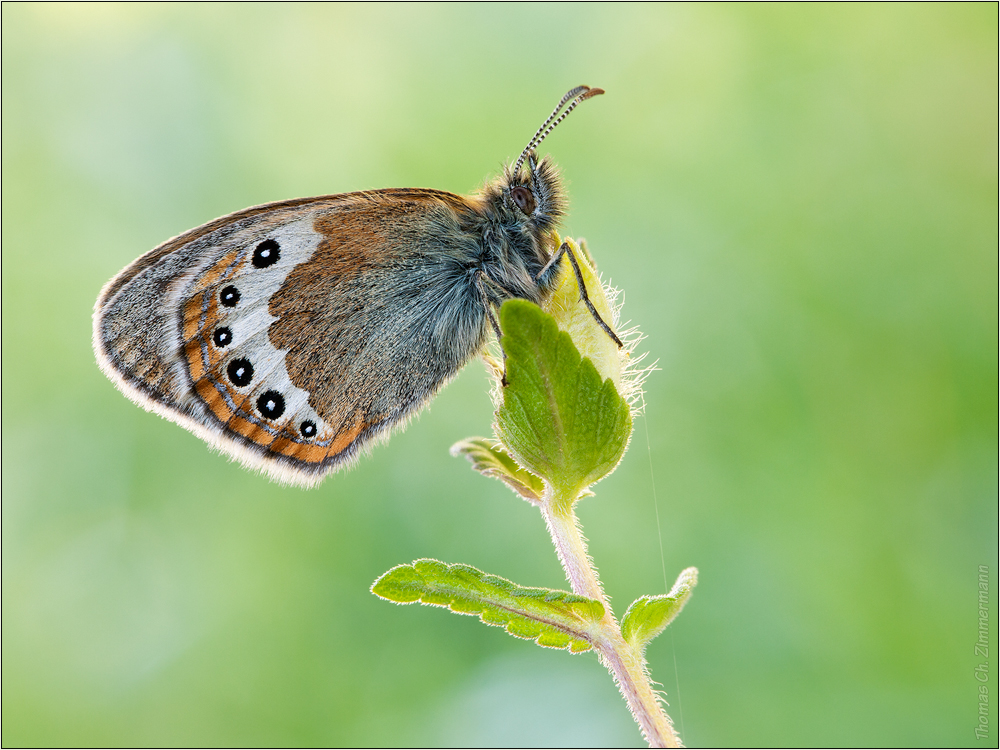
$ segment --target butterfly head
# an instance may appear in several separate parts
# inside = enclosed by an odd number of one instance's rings
[[[538,146],[579,104],[587,99],[604,93],[603,89],[579,86],[566,93],[552,113],[538,129],[513,165],[507,165],[501,178],[487,188],[487,199],[493,206],[500,206],[513,222],[543,235],[554,227],[565,212],[565,199],[560,174],[553,161],[549,157],[538,158],[536,151]]]
[[[553,160],[547,156],[539,159],[533,150],[527,156],[527,166],[515,172],[511,165],[507,165],[501,178],[490,186],[494,203],[502,206],[504,213],[508,215],[510,223],[524,226],[539,234],[543,234],[554,228],[565,213],[566,201],[560,173]]]

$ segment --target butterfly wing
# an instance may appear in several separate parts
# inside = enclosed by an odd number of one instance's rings
[[[180,424],[232,456],[283,481],[308,485],[355,457],[365,447],[413,414],[482,347],[486,334],[485,312],[474,282],[478,253],[475,204],[469,199],[432,190],[387,190],[269,204],[224,217],[169,241],[138,259],[105,286],[95,308],[94,347],[103,370],[132,400]]]

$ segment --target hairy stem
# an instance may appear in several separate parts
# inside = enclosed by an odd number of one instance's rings
[[[573,510],[573,499],[557,497],[557,493],[548,492],[542,502],[541,509],[558,554],[574,593],[600,601],[606,610],[599,631],[593,642],[594,649],[615,680],[646,740],[651,747],[681,747],[681,742],[653,689],[646,671],[644,659],[626,643],[603,590]]]

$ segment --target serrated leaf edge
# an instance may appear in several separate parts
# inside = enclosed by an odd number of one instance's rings
[[[502,450],[520,470],[534,477],[535,475],[521,465],[511,453],[507,452],[503,444],[498,441],[485,438],[468,438],[454,444],[450,450],[452,456],[464,456],[470,463],[473,469],[484,476],[497,479],[505,484],[521,498],[535,505],[540,505],[543,496],[536,490],[519,479],[516,475],[512,473],[494,456],[494,460],[502,465],[498,468],[477,456],[479,451],[488,451],[492,454]],[[540,477],[536,477],[540,482],[545,483]],[[494,443],[497,447],[489,444]]]
[[[455,613],[476,616],[486,625],[501,627],[515,637],[533,641],[542,647],[564,649],[572,653],[582,653],[592,649],[593,633],[586,625],[589,620],[595,630],[604,614],[604,607],[600,602],[566,591],[533,587],[522,587],[507,579],[486,573],[466,564],[450,564],[424,557],[411,563],[395,566],[377,579],[371,587],[372,593],[382,599],[400,605],[418,602],[424,605],[446,608]],[[469,611],[455,607],[457,598],[471,599],[478,604],[475,598],[478,592],[453,585],[438,585],[438,591],[413,591],[420,596],[408,601],[399,601],[376,591],[379,584],[406,568],[423,577],[418,566],[427,567],[441,566],[446,574],[469,574],[485,585],[503,589],[511,587],[504,595],[511,599],[526,598],[537,604],[560,600],[568,606],[563,618],[577,621],[580,626],[574,627],[557,619],[544,617],[492,599],[480,592],[478,596],[490,606],[512,616],[504,622],[494,622],[483,616],[489,613],[482,611]],[[510,627],[515,624],[515,618],[522,618],[549,627],[564,636],[568,642],[558,645],[542,642],[549,633],[543,632],[533,637],[514,632]],[[573,604],[586,604],[595,609],[594,614],[588,616],[576,610]],[[439,598],[450,601],[434,601]],[[538,594],[544,595],[540,600]]]
[[[548,328],[554,331],[555,339],[554,349],[558,354],[561,350],[570,355],[577,381],[596,379],[594,392],[596,399],[604,405],[599,411],[606,415],[612,406],[608,399],[622,402],[627,410],[627,435],[616,460],[601,469],[593,468],[587,473],[567,482],[557,482],[561,495],[579,499],[594,484],[610,475],[618,467],[630,443],[633,426],[631,411],[626,400],[621,396],[611,378],[603,378],[591,359],[581,354],[575,343],[567,332],[560,329],[551,315],[532,303],[524,300],[508,300],[503,306],[530,305],[542,315],[530,322],[540,328]],[[520,467],[532,464],[518,449],[516,430],[504,429],[505,426],[512,427],[519,423],[528,428],[527,432],[538,432],[529,422],[520,395],[504,389],[504,404],[496,410],[494,429],[508,453]],[[546,381],[542,386],[551,412],[558,411],[550,383]],[[530,353],[534,361],[538,361],[539,349],[533,345]],[[510,314],[501,309],[501,326]],[[549,484],[555,483],[555,477],[542,477]],[[501,418],[503,411],[507,413],[508,419]],[[537,475],[536,471],[524,468],[530,473]]]

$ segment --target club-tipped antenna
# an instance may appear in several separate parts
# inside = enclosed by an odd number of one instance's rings
[[[605,93],[603,89],[586,86],[578,86],[565,94],[557,106],[536,132],[517,160],[512,173],[517,175],[529,153],[541,143],[552,131],[556,126],[560,124],[577,105],[586,99]],[[562,108],[570,102],[564,111]]]
[[[578,95],[589,90],[589,86],[579,86],[572,89],[564,95],[556,107],[550,115],[537,130],[530,140],[525,150],[528,150],[537,144],[539,137],[545,129],[559,113],[568,101]]]

